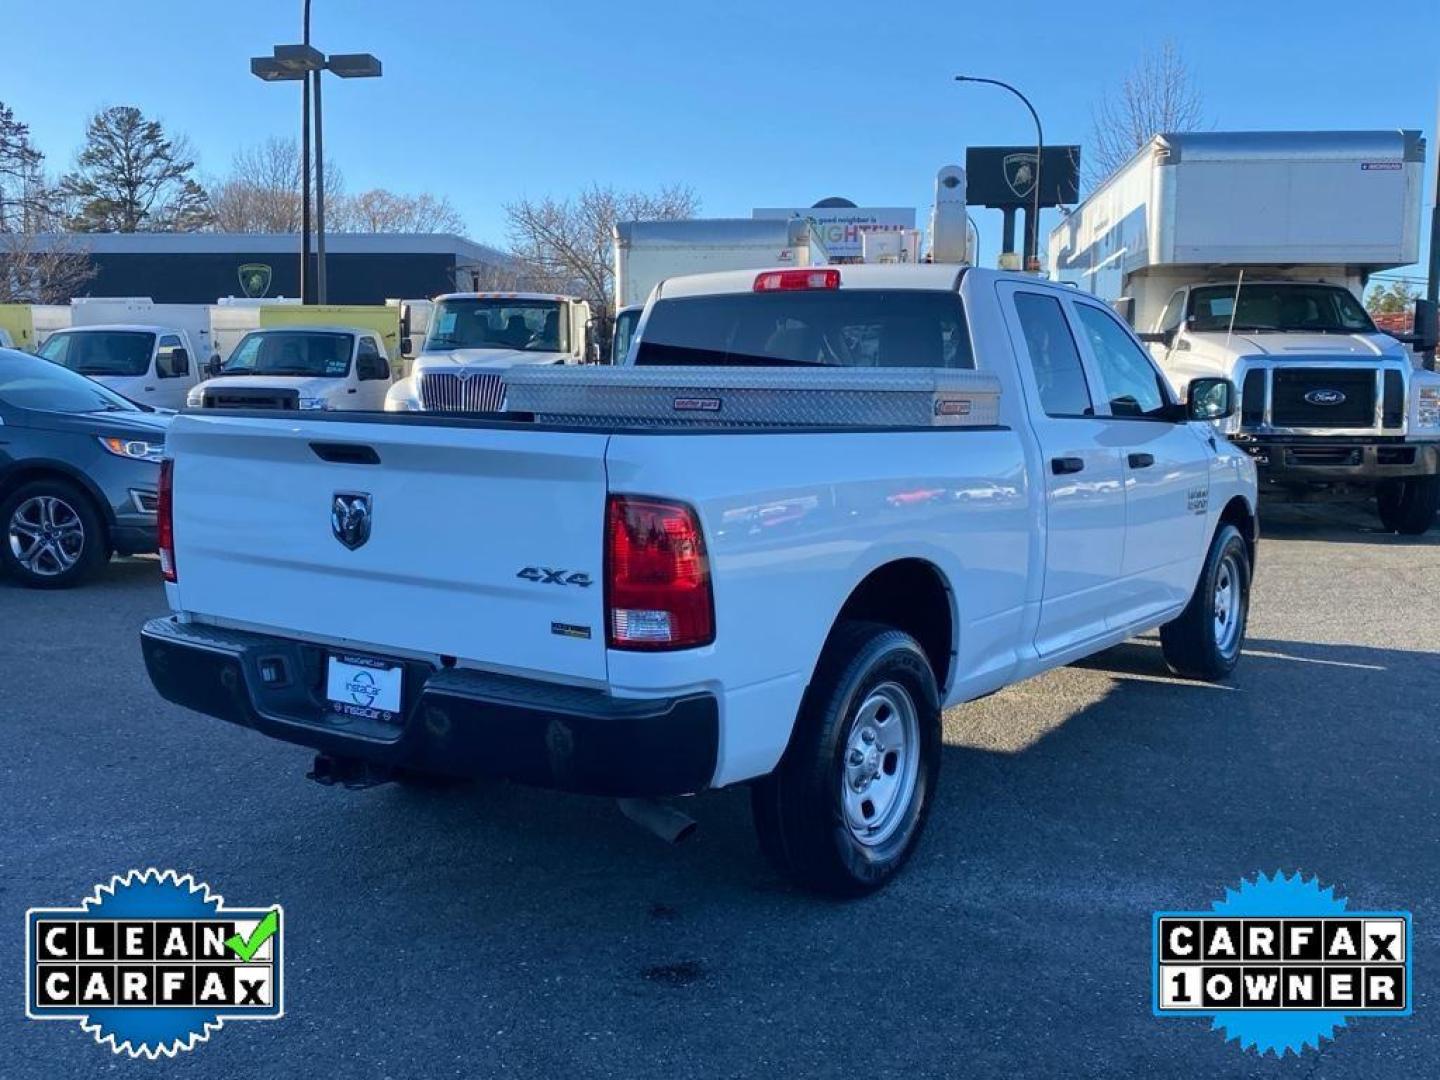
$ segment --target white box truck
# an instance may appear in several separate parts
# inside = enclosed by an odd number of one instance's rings
[[[704,272],[775,267],[823,265],[830,261],[811,221],[800,218],[784,220],[722,218],[663,221],[621,222],[614,226],[615,309],[644,304],[655,286],[665,278]]]
[[[1373,491],[1386,530],[1413,534],[1428,530],[1440,504],[1440,377],[1420,369],[1403,343],[1378,331],[1361,303],[1365,282],[1376,271],[1413,263],[1417,260],[1425,143],[1415,130],[1327,132],[1207,132],[1157,135],[1050,234],[1049,258],[1054,276],[1113,303],[1130,317],[1180,394],[1196,376],[1229,377],[1242,391],[1241,408],[1226,433],[1256,458],[1266,490],[1294,498]]]

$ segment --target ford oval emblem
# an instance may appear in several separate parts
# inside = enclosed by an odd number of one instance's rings
[[[1343,392],[1333,389],[1317,389],[1306,393],[1303,398],[1307,403],[1318,406],[1333,406],[1343,404],[1346,400],[1346,396]]]

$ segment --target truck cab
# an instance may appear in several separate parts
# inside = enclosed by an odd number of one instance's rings
[[[186,330],[165,326],[136,324],[112,324],[78,327],[58,331],[48,336],[37,352],[44,358],[97,381],[128,399],[153,408],[178,409],[184,407],[187,395],[199,382],[199,363],[191,337]]]
[[[1195,377],[1225,377],[1241,389],[1241,406],[1227,433],[1257,460],[1268,490],[1300,496],[1374,486],[1385,528],[1406,533],[1426,532],[1435,518],[1440,446],[1440,377],[1417,368],[1404,344],[1380,331],[1350,288],[1323,280],[1232,280],[1185,284],[1175,289],[1149,331],[1141,335],[1180,395]]]
[[[448,293],[435,299],[423,345],[411,365],[409,376],[393,385],[384,405],[389,411],[499,411],[505,397],[504,373],[515,366],[578,364],[590,359],[591,310],[587,302],[574,296],[515,292]]]
[[[395,375],[379,335],[373,331],[341,326],[287,326],[255,330],[243,337],[223,364],[217,364],[211,378],[193,388],[185,404],[191,408],[213,408],[327,410],[382,410]]]
[[[616,313],[612,330],[609,361],[612,366],[624,365],[644,308],[642,303],[622,308]]]

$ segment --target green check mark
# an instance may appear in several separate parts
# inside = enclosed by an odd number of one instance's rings
[[[224,942],[242,961],[249,961],[254,955],[278,930],[278,911],[270,910],[249,936],[248,940],[235,933]]]

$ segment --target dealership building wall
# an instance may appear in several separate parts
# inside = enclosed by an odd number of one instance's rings
[[[96,273],[81,292],[91,296],[145,296],[159,303],[211,303],[228,296],[299,297],[299,236],[291,234],[159,233],[97,234],[54,234],[38,238],[38,246],[88,254]],[[327,300],[335,304],[375,304],[390,298],[423,298],[446,292],[485,288],[510,265],[507,255],[495,249],[449,234],[338,234],[327,237]]]

